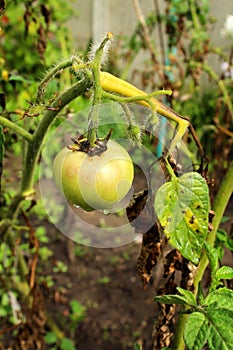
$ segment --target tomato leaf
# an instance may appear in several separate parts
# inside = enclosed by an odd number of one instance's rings
[[[196,299],[193,293],[192,292],[179,287],[177,287],[177,289],[181,296],[183,296],[185,299],[187,304],[192,306],[196,306],[197,302],[196,303]]]
[[[161,186],[157,192],[155,198],[155,210],[164,232],[169,239],[171,244],[180,251],[183,256],[195,264],[198,264],[202,248],[207,235],[208,229],[209,200],[208,191],[208,187],[201,175],[195,172],[187,173],[178,178],[173,175],[171,182],[168,182]]]
[[[164,304],[169,304],[186,305],[187,303],[185,297],[178,295],[163,295],[161,296],[156,296],[154,297],[154,301],[157,302]]]
[[[203,306],[199,306],[199,312],[194,312],[189,316],[185,326],[184,335],[184,339],[188,349],[191,350],[201,350],[206,342],[210,350],[222,349],[220,350],[233,350],[233,291],[227,288],[220,288],[208,294],[203,303]]]
[[[134,345],[134,350],[142,350],[142,348],[140,344],[136,343]]]
[[[72,340],[68,338],[64,337],[66,338],[63,338],[60,345],[60,349],[63,350],[76,350],[76,348]]]
[[[224,288],[220,288],[208,294],[206,298],[205,299],[205,305],[208,305],[209,307],[225,309],[224,308],[233,312],[233,290],[223,287]]]
[[[232,279],[233,277],[233,268],[229,266],[222,266],[218,271],[217,269],[216,276],[219,279]]]
[[[9,78],[9,81],[12,82],[18,81],[21,82],[29,83],[30,81],[19,75],[13,74],[11,74]]]
[[[202,313],[198,312],[193,312],[188,318],[185,326],[184,333],[184,339],[187,346],[189,350],[201,350],[206,342],[208,337],[209,331],[208,321]]]
[[[208,337],[208,345],[211,350],[221,349],[222,350],[233,350],[233,312],[230,310],[219,308],[212,307],[214,308],[209,309],[207,313],[207,318],[209,322],[210,327],[210,331]]]
[[[54,332],[49,332],[45,335],[44,339],[47,345],[48,344],[52,344],[56,343],[57,339],[57,337]]]
[[[187,305],[196,307],[197,304],[196,301],[195,297],[191,291],[187,291],[183,289],[178,287],[177,289],[180,294],[181,295],[169,295],[155,296],[153,301],[166,304],[170,304]]]

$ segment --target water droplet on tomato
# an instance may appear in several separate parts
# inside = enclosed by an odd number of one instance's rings
[[[106,209],[103,209],[102,211],[104,215],[109,215],[110,214],[110,210]]]

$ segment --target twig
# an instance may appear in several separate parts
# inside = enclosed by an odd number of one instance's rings
[[[154,48],[150,39],[148,28],[145,21],[140,5],[138,1],[139,0],[132,0],[138,19],[142,27],[144,38],[147,46],[150,52],[152,61],[153,61],[156,66],[158,75],[162,83],[165,79],[165,76],[162,70],[161,71],[161,66],[159,62],[156,57]]]
[[[221,125],[218,119],[216,118],[214,118],[214,123],[215,123],[218,130],[228,136],[232,138],[233,138],[233,132],[232,132]]]
[[[164,38],[162,29],[161,20],[159,19],[158,22],[158,31],[160,44],[161,50],[161,60],[163,65],[165,66],[166,64],[166,56],[165,49]],[[160,11],[159,7],[158,0],[154,0],[155,12],[156,10],[157,18],[159,18],[160,18]]]

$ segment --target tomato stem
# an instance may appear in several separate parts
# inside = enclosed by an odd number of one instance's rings
[[[54,78],[58,73],[60,73],[67,68],[72,67],[73,70],[76,75],[77,71],[81,69],[88,68],[89,64],[90,63],[84,63],[80,58],[75,55],[73,55],[68,59],[64,60],[58,64],[54,67],[50,69],[41,81],[38,87],[36,96],[35,101],[36,104],[38,104],[43,100],[45,91],[48,84],[50,80]]]
[[[108,33],[94,54],[94,58],[91,63],[92,75],[94,84],[93,87],[93,96],[92,107],[88,119],[88,134],[87,139],[91,147],[95,146],[98,135],[98,125],[100,105],[101,104],[103,91],[101,85],[100,75],[101,65],[102,60],[104,52],[106,45],[112,38],[112,33]]]
[[[25,140],[30,142],[32,139],[32,135],[22,127],[18,125],[10,120],[2,116],[0,116],[0,124],[3,126],[12,130],[17,134],[24,138]]]
[[[137,126],[133,115],[130,110],[130,109],[127,104],[123,103],[121,105],[125,115],[128,125],[127,131],[129,139],[139,147],[143,146],[142,145],[141,134],[141,130],[139,126]]]
[[[232,182],[233,174],[233,161],[229,167],[221,184],[216,196],[214,200],[213,207],[215,214],[212,225],[213,225],[213,230],[209,232],[209,234],[207,238],[207,242],[213,247],[216,239],[216,235],[223,216],[228,203],[233,192],[233,180]],[[194,280],[194,285],[195,289],[194,294],[196,295],[198,290],[198,286],[208,265],[208,259],[204,251],[200,261],[199,266],[196,274]]]

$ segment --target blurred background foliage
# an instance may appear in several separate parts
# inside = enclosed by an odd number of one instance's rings
[[[154,12],[143,15],[139,1],[133,0],[134,5],[138,19],[138,24],[131,36],[118,36],[118,44],[110,56],[109,67],[114,73],[139,85],[147,91],[152,91],[156,89],[171,89],[174,93],[164,101],[182,115],[186,115],[190,117],[191,122],[196,130],[206,152],[210,158],[210,168],[213,172],[217,166],[217,172],[227,168],[228,162],[232,159],[233,127],[233,67],[233,16],[229,15],[221,32],[222,37],[227,37],[229,41],[229,47],[216,47],[213,43],[211,33],[217,21],[209,12],[209,1],[192,1],[167,0],[164,13],[159,10],[159,1],[154,1]],[[145,58],[139,66],[134,64],[142,52]],[[191,150],[195,153],[194,145],[190,144]]]

